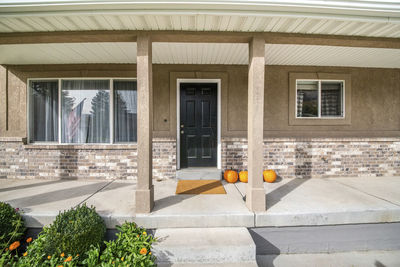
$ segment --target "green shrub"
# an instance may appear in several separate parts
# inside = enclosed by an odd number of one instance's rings
[[[87,254],[87,256],[84,262],[89,267],[101,265],[102,266],[155,266],[155,257],[151,252],[151,244],[156,241],[152,236],[147,234],[145,228],[138,228],[135,223],[125,222],[121,227],[117,226],[117,228],[120,232],[116,234],[117,236],[116,240],[105,242],[106,247],[101,254],[99,247],[93,247]]]
[[[101,245],[104,239],[106,229],[105,224],[101,217],[96,212],[94,207],[90,208],[84,205],[63,212],[58,215],[52,225],[47,228],[44,228],[45,241],[43,245],[43,250],[46,255],[58,255],[62,253],[66,255],[74,255],[78,254],[83,255],[90,249],[92,245],[96,246]]]
[[[25,231],[24,221],[19,213],[12,207],[8,204],[0,201],[0,248],[2,252],[6,248],[12,243],[20,240],[23,235]]]

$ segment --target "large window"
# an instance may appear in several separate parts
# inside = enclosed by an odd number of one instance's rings
[[[296,118],[344,118],[344,113],[343,105],[344,101],[344,82],[342,81],[307,80],[296,80]]]
[[[92,143],[137,142],[137,104],[136,81],[123,79],[116,80],[108,79],[61,79],[59,80],[30,80],[30,116],[29,120],[30,126],[29,138],[30,142],[44,142],[77,143],[81,144]]]

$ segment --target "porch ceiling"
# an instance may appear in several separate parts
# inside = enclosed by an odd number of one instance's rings
[[[136,63],[136,43],[123,42],[103,43],[69,43],[35,44],[0,45],[0,64],[79,64],[102,63]],[[295,65],[361,67],[400,68],[400,49],[369,48],[329,46],[306,45],[266,44],[265,50],[266,65]],[[211,64],[248,65],[248,45],[233,43],[153,43],[153,63],[158,64]]]
[[[375,1],[371,0],[366,1],[352,0],[343,1],[333,0],[322,1],[308,0],[297,1],[291,0],[280,1],[270,0],[214,0],[192,1],[136,1],[124,0],[120,1],[94,0],[78,1],[74,0],[48,1],[3,0],[0,4],[0,32],[36,32],[102,30],[161,30],[194,31],[260,32],[274,32],[316,34],[326,34],[375,37],[400,37],[400,5],[398,1],[386,0]]]

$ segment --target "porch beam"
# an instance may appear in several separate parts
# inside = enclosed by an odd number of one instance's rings
[[[248,81],[248,127],[247,131],[248,135],[248,182],[246,192],[246,204],[250,211],[266,211],[265,191],[263,185],[262,173],[263,169],[263,134],[264,112],[264,103],[265,59],[265,40],[260,37],[253,37],[249,44],[249,58]]]
[[[136,213],[150,213],[154,205],[154,188],[152,182],[152,151],[153,99],[152,76],[152,44],[151,37],[145,33],[137,36],[137,77],[138,117],[137,130],[138,134],[137,147],[137,155],[138,161],[137,165],[138,171],[137,184],[135,196],[136,206]]]
[[[0,45],[11,44],[55,43],[105,42],[135,42],[139,34],[143,34],[151,36],[153,42],[160,42],[217,43],[248,43],[254,35],[261,36],[267,43],[274,44],[321,45],[355,47],[384,48],[400,49],[400,38],[385,38],[352,36],[327,35],[307,34],[279,33],[265,32],[267,33],[243,32],[204,32],[182,31],[136,31],[123,30],[119,31],[92,31],[58,32],[36,32],[14,33],[0,33]]]

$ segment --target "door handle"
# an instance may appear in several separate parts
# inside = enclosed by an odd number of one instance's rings
[[[184,125],[182,124],[179,126],[182,128],[184,128]]]
[[[183,130],[179,133],[184,134],[184,131]]]

